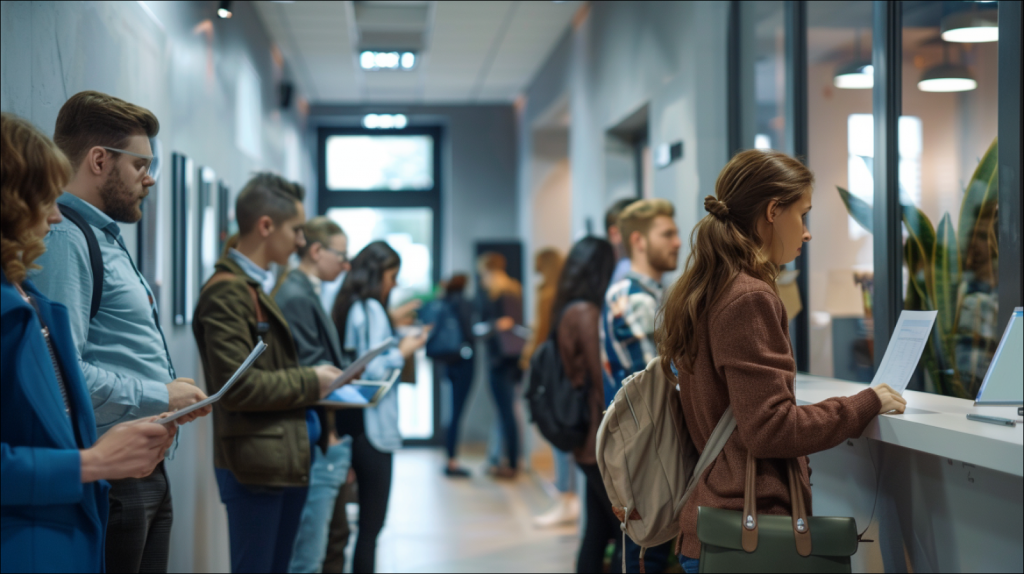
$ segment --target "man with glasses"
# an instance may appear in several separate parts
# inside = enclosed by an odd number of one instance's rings
[[[340,226],[325,216],[312,218],[304,227],[306,244],[297,250],[300,261],[298,268],[289,273],[276,293],[275,298],[291,330],[298,354],[299,364],[303,366],[332,365],[344,369],[348,363],[342,351],[341,338],[333,321],[321,304],[322,284],[335,280],[350,268],[347,256],[347,238]],[[288,571],[292,573],[332,572],[334,567],[325,567],[326,556],[343,556],[348,537],[345,501],[339,494],[347,479],[351,463],[351,437],[337,437],[332,412],[320,407],[314,410],[321,423],[322,433],[318,448],[314,450],[308,497],[303,509],[298,534]]]
[[[161,325],[157,305],[152,291],[125,246],[119,224],[133,224],[141,220],[141,204],[155,182],[157,164],[150,141],[159,131],[158,119],[148,110],[102,93],[87,91],[72,96],[59,111],[53,140],[69,158],[75,174],[58,201],[66,220],[52,227],[46,239],[47,253],[39,260],[44,269],[32,278],[42,294],[68,307],[72,333],[95,412],[99,436],[120,422],[153,416],[187,407],[207,397],[191,380],[176,377]],[[167,475],[162,463],[149,478],[112,481],[110,516],[106,539],[106,569],[112,572],[166,572],[173,515]],[[206,408],[180,420],[185,423],[210,413]]]

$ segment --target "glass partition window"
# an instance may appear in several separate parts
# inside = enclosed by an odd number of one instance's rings
[[[996,171],[998,114],[997,85],[998,44],[994,25],[998,21],[996,3],[920,1],[902,3],[903,43],[902,114],[899,128],[900,152],[900,195],[904,210],[905,309],[938,310],[936,326],[924,355],[925,389],[972,400],[976,396],[999,340],[997,280],[998,274],[997,216],[998,180]],[[919,143],[916,171],[905,178],[903,160],[904,140]]]
[[[807,3],[807,39],[808,165],[815,174],[816,184],[809,224],[813,239],[809,252],[808,279],[810,373],[858,381],[870,381],[873,375],[873,237],[848,215],[844,197],[849,195],[871,204],[873,196],[874,141],[872,105],[873,70],[871,66],[872,4],[863,2],[811,2]]]
[[[326,179],[327,189],[333,191],[426,191],[434,188],[434,141],[431,135],[353,135],[331,135],[326,140]]]
[[[785,121],[786,91],[784,9],[783,2],[774,0],[759,2],[740,2],[741,49],[740,54],[742,108],[751,112],[742,114],[742,145],[744,149],[748,148],[785,150],[787,145],[785,138]]]

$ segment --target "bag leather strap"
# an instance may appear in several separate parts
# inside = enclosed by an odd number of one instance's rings
[[[269,332],[269,324],[266,319],[262,306],[259,301],[259,295],[256,287],[246,282],[246,286],[250,294],[255,310],[257,325],[257,334],[261,336]],[[207,282],[202,289],[204,291],[211,286],[217,283],[238,279],[237,275],[229,271],[216,272]]]
[[[787,470],[792,510],[791,514],[796,548],[799,555],[805,557],[811,556],[812,547],[810,528],[804,497],[798,481],[798,468],[796,459],[788,459],[787,464]],[[756,551],[758,543],[758,529],[756,489],[757,461],[748,451],[746,470],[746,481],[744,497],[744,504],[742,532],[742,547],[748,554]]]

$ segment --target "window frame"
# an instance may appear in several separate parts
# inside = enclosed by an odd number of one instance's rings
[[[902,102],[902,5],[897,2],[873,0],[872,57],[875,73],[872,97],[875,128],[874,194],[874,340],[876,349],[885,349],[903,309],[903,282],[902,216],[898,194],[898,125]],[[1000,252],[998,333],[1004,331],[1014,308],[1021,305],[1024,292],[1020,221],[1024,221],[1021,198],[1021,69],[1019,63],[1021,48],[1021,3],[1000,1],[998,5],[999,25],[998,97],[999,181],[999,246]],[[806,41],[807,37],[806,0],[785,0],[785,46],[787,112],[791,113],[787,126],[786,152],[804,160],[808,150]],[[751,112],[743,108],[738,90],[742,84],[740,18],[741,2],[732,0],[730,7],[727,46],[728,67],[727,78],[731,87],[728,105],[729,119],[726,139],[730,157],[745,147],[740,139],[743,114]],[[809,371],[809,315],[807,301],[807,253],[796,260],[796,268],[801,270],[799,282],[805,311],[795,318],[794,348],[799,372]],[[885,353],[875,353],[876,371]]]
[[[443,256],[441,227],[443,223],[442,202],[442,188],[444,174],[442,170],[442,148],[445,131],[442,126],[418,126],[385,130],[356,127],[322,126],[317,129],[317,173],[318,177],[317,210],[319,214],[324,215],[333,208],[430,208],[433,214],[432,247],[434,262],[431,274],[431,282],[436,285],[440,280]],[[433,186],[430,190],[399,191],[330,190],[327,186],[326,143],[328,138],[337,135],[358,135],[390,137],[408,135],[430,135],[433,140]],[[443,369],[435,362],[433,372],[433,437],[426,439],[403,439],[403,446],[421,446],[434,447],[443,445],[444,433],[441,409],[441,386]]]

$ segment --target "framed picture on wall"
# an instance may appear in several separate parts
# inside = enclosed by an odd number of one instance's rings
[[[198,188],[199,205],[197,214],[199,218],[198,241],[198,258],[199,268],[197,289],[201,287],[214,274],[214,268],[219,256],[219,233],[218,210],[219,189],[215,171],[209,167],[200,167],[197,173],[198,177]]]
[[[159,177],[158,168],[161,151],[159,140],[155,138],[150,138],[153,155],[157,158],[151,171],[157,182],[150,188],[147,196],[142,205],[142,218],[137,225],[137,241],[136,264],[140,272],[149,284],[156,301],[161,301],[161,279],[163,275],[163,261],[160,240],[160,225],[158,215],[160,191],[162,187]]]
[[[224,180],[219,180],[217,187],[217,226],[218,254],[223,254],[225,250],[227,242],[233,232],[231,227],[234,220],[234,211],[231,201],[231,194],[229,188]]]
[[[174,325],[183,326],[191,323],[195,304],[196,284],[196,227],[195,200],[196,174],[192,160],[183,154],[175,152],[172,156],[172,229],[171,237],[173,258],[172,275],[173,298],[172,305]]]

